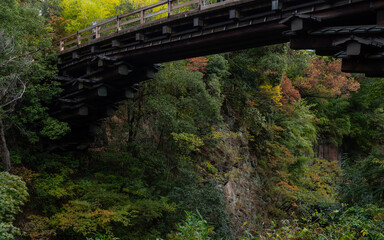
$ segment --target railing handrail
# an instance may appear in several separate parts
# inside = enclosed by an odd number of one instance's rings
[[[154,16],[168,12],[168,17],[171,15],[173,10],[177,10],[183,7],[190,6],[188,5],[198,4],[197,10],[201,10],[206,4],[204,4],[206,0],[189,0],[189,2],[179,3],[178,4],[179,0],[162,0],[162,1],[147,6],[130,12],[119,15],[102,22],[80,30],[76,32],[69,35],[65,36],[59,40],[60,47],[60,51],[64,51],[66,46],[73,44],[77,42],[77,46],[81,44],[82,37],[81,34],[90,31],[95,30],[94,38],[99,38],[101,32],[101,27],[105,26],[111,23],[116,21],[116,24],[111,26],[108,30],[112,30],[114,25],[116,28],[116,32],[107,35],[110,35],[120,31],[122,25],[128,24],[140,21],[139,25],[146,23],[146,19]],[[167,3],[167,8],[159,10],[158,12],[150,13],[151,14],[145,17],[145,12],[152,9],[165,5]],[[125,22],[121,22],[122,19],[135,15],[140,13],[140,17],[128,20]],[[70,39],[75,38],[67,43],[66,40]],[[177,1],[178,5],[171,5]],[[180,5],[184,5],[182,7],[176,8]],[[89,38],[89,35],[84,36]],[[90,41],[87,38],[86,42]],[[188,10],[181,12],[186,12],[190,10]],[[163,11],[167,9],[169,11]]]

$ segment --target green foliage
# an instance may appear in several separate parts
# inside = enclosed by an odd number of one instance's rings
[[[61,14],[65,20],[66,19],[70,20],[66,27],[65,27],[68,34],[78,31],[82,29],[86,28],[91,25],[93,21],[102,21],[117,15],[123,13],[127,12],[132,9],[130,5],[128,5],[131,8],[125,9],[121,7],[127,7],[127,2],[122,0],[99,0],[95,1],[75,0],[61,0],[60,6],[62,10]]]
[[[99,233],[95,233],[94,235],[96,236],[92,237],[87,237],[86,240],[118,240],[118,238],[116,238],[109,236]]]
[[[45,25],[45,20],[40,13],[39,4],[34,1],[29,2],[28,4],[14,0],[6,0],[2,5],[0,12],[0,33],[1,37],[9,40],[2,39],[2,46],[0,50],[0,61],[3,65],[0,69],[0,86],[4,91],[7,87],[6,96],[2,98],[3,110],[8,113],[1,118],[5,118],[6,125],[14,126],[20,133],[27,136],[30,142],[37,142],[40,136],[44,136],[52,139],[56,139],[64,135],[69,129],[66,123],[62,123],[50,117],[47,111],[47,107],[51,102],[53,97],[58,95],[61,91],[58,84],[52,81],[46,81],[56,77],[56,62],[57,58],[53,52],[52,39],[49,28]],[[19,22],[15,26],[14,22]]]
[[[203,218],[198,211],[196,215],[192,212],[186,212],[187,217],[183,224],[180,224],[177,228],[177,232],[174,233],[170,235],[168,239],[177,240],[208,240],[213,239],[209,236],[213,235],[213,227],[207,225],[207,221],[203,219]]]
[[[343,200],[348,203],[367,204],[376,204],[383,207],[384,194],[383,196],[384,188],[384,184],[381,177],[384,175],[384,169],[381,164],[384,160],[384,156],[383,147],[378,147],[373,149],[370,155],[353,163],[350,159],[345,159],[343,173],[343,180],[340,185],[340,190]]]
[[[41,216],[35,215],[31,215],[28,217],[28,221],[23,227],[23,234],[28,236],[32,239],[34,240],[38,240],[49,239],[55,236],[56,236],[56,229],[53,229],[53,226],[49,223],[49,218]]]
[[[175,141],[179,143],[180,146],[186,145],[185,146],[192,151],[200,151],[199,148],[200,147],[204,145],[204,143],[202,139],[197,136],[193,134],[183,133],[172,133],[172,135]]]
[[[312,218],[304,218],[300,221],[293,221],[285,220],[283,228],[277,229],[270,233],[266,233],[262,239],[296,239],[300,240],[311,239],[318,239],[322,240],[331,239],[349,240],[360,239],[375,239],[379,240],[384,239],[383,227],[384,219],[383,209],[373,205],[368,205],[365,207],[351,207],[340,210],[336,210],[328,213],[318,212],[314,212]]]
[[[185,132],[193,134],[197,134],[197,129],[203,134],[210,129],[209,126],[220,121],[222,119],[220,114],[221,98],[210,94],[200,72],[195,71],[191,72],[184,67],[185,62],[176,62],[169,65],[158,73],[153,83],[153,94],[147,97],[146,102],[149,111],[157,114],[157,122],[155,125],[161,127],[169,132]],[[214,91],[220,91],[218,88]]]
[[[76,185],[68,178],[73,174],[73,170],[66,167],[60,168],[60,173],[51,174],[43,173],[37,179],[35,185],[39,192],[40,190],[42,194],[47,194],[49,198],[53,198],[58,199],[64,198],[73,197],[75,193]]]
[[[291,108],[288,107],[285,114],[280,116],[279,123],[284,129],[282,136],[282,142],[290,151],[290,152],[296,156],[300,156],[304,154],[309,155],[313,155],[312,145],[317,139],[317,133],[315,125],[315,117],[310,108],[314,106],[307,105],[305,101],[295,101],[291,107]]]
[[[85,236],[93,232],[100,230],[104,230],[110,232],[110,227],[108,226],[111,221],[111,218],[115,213],[107,210],[99,209],[88,202],[75,200],[68,203],[63,206],[63,212],[56,214],[51,220],[53,225],[62,230],[72,229],[74,232],[79,233]]]
[[[20,235],[20,230],[13,225],[12,223],[0,222],[0,239],[3,240],[12,240],[16,238],[14,237]]]
[[[254,235],[262,228],[269,228],[273,222],[279,222],[274,232],[266,234],[269,239],[365,239],[367,236],[380,237],[379,226],[382,226],[381,209],[373,206],[365,208],[353,207],[341,213],[331,213],[326,216],[317,213],[298,222],[291,219],[308,216],[314,209],[326,209],[338,199],[334,188],[340,169],[337,162],[314,158],[313,145],[320,138],[340,146],[350,153],[341,180],[341,195],[347,203],[376,203],[382,207],[384,189],[382,181],[384,163],[382,148],[384,133],[383,79],[369,79],[362,83],[361,91],[348,96],[349,92],[357,90],[358,84],[349,75],[340,74],[338,67],[340,63],[326,58],[316,58],[310,51],[290,51],[287,45],[276,45],[233,53],[214,55],[199,60],[179,61],[165,64],[153,81],[143,83],[134,100],[125,102],[118,111],[117,118],[107,120],[106,133],[108,144],[98,149],[93,149],[94,153],[61,154],[37,154],[27,150],[13,150],[14,161],[39,173],[30,181],[32,202],[29,207],[32,213],[24,227],[25,234],[33,239],[154,239],[160,237],[164,238],[176,226],[177,229],[168,235],[170,239],[233,239],[230,220],[244,222],[246,217],[263,223],[259,229],[248,229],[250,233],[245,237],[233,236],[240,239],[257,239]],[[51,25],[64,28],[53,30],[57,37],[65,31],[73,32],[91,25],[93,21],[100,21],[133,8],[152,3],[152,0],[141,0],[133,3],[127,0],[96,0],[19,1],[5,0],[0,9],[0,28],[8,39],[14,37],[16,52],[1,54],[1,62],[13,56],[44,48],[0,71],[0,80],[7,80],[13,73],[29,81],[23,98],[13,115],[6,115],[6,120],[36,143],[42,137],[57,140],[70,129],[47,114],[48,107],[54,97],[60,94],[59,86],[50,80],[58,73],[54,66],[57,58],[51,51],[51,30],[42,16],[48,16],[52,10]],[[236,195],[235,206],[230,216],[236,216],[235,220],[229,219],[222,188],[228,179],[245,189],[242,189],[246,197]],[[297,100],[297,98],[282,104],[281,78],[284,76],[293,81],[289,87],[294,92],[300,90],[305,99]],[[11,219],[0,225],[0,232],[18,231],[12,227]],[[243,204],[258,206],[254,208],[257,213],[241,213]],[[250,183],[244,186],[233,171],[246,176]],[[185,219],[185,211],[199,211],[198,215],[187,212],[186,220],[177,226],[174,224]],[[23,68],[23,71],[14,71],[33,58],[28,68]],[[243,137],[218,137],[221,133]],[[13,21],[21,22],[16,28],[11,28]],[[281,219],[290,219],[280,224]],[[359,153],[354,155],[352,149]]]
[[[345,98],[337,98],[335,99],[331,99],[327,101],[321,101],[317,103],[316,110],[316,117],[318,118],[317,125],[318,130],[321,137],[325,139],[329,142],[336,145],[340,145],[344,137],[350,134],[351,130],[350,107],[350,101]]]
[[[27,187],[20,177],[12,175],[6,172],[0,172],[0,235],[0,239],[5,240],[14,239],[15,236],[20,234],[20,230],[11,223],[15,220],[15,215],[21,212],[21,207],[27,199],[29,195],[27,191]]]
[[[203,183],[197,183],[197,179],[196,173],[184,168],[185,169],[180,169],[182,174],[180,174],[177,180],[177,183],[169,194],[169,199],[176,203],[178,207],[176,212],[167,218],[174,222],[180,221],[184,215],[184,211],[194,211],[197,209],[210,225],[214,226],[215,230],[214,237],[218,238],[231,239],[231,228],[228,217],[228,214],[225,209],[225,204],[222,191],[218,188],[217,183],[212,181],[207,181]]]
[[[347,146],[353,150],[361,151],[365,154],[369,154],[372,148],[373,147],[384,144],[384,128],[383,112],[384,104],[382,100],[382,97],[384,93],[384,79],[373,79],[367,78],[361,83],[361,87],[358,93],[352,94],[350,111],[352,111],[351,116],[351,130],[349,146]]]

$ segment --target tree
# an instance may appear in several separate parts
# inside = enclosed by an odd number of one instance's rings
[[[9,240],[14,239],[14,236],[20,234],[20,230],[11,223],[15,220],[15,215],[22,211],[20,207],[28,199],[28,194],[26,184],[22,181],[20,177],[12,175],[8,173],[4,172],[0,172],[0,228],[0,239]]]
[[[311,59],[311,60],[309,69],[305,70],[305,77],[299,77],[296,81],[294,85],[298,88],[302,97],[308,97],[331,98],[340,96],[343,97],[349,96],[350,92],[356,92],[360,87],[360,85],[350,74],[341,72],[341,61],[339,60],[315,57]]]
[[[13,39],[5,35],[4,32],[0,32],[0,152],[5,172],[6,171],[10,171],[11,165],[10,156],[5,137],[3,118],[15,110],[16,102],[22,98],[25,92],[27,83],[23,76],[30,68],[32,63],[32,59],[29,53],[20,57]],[[20,71],[15,71],[17,69]]]
[[[301,99],[301,97],[299,91],[292,85],[292,81],[285,75],[283,75],[281,86],[282,92],[282,96],[281,100],[282,104],[286,105],[286,104],[295,102],[297,100]]]
[[[50,118],[47,112],[48,108],[42,105],[49,103],[54,95],[60,93],[59,89],[54,81],[43,81],[54,78],[56,74],[56,59],[52,53],[52,39],[45,25],[45,20],[41,15],[39,9],[35,8],[33,2],[19,2],[15,0],[7,0],[2,3],[0,11],[0,50],[0,154],[2,158],[4,170],[9,172],[11,168],[11,161],[6,139],[6,130],[15,127],[27,135],[29,140],[38,141],[37,135],[44,135],[50,138],[56,138],[64,134],[69,129],[65,124],[61,123],[54,119]],[[13,22],[18,22],[17,26]]]
[[[91,25],[95,21],[102,21],[106,19],[131,10],[130,5],[127,1],[121,0],[96,0],[92,1],[84,0],[61,0],[60,7],[62,8],[61,15],[64,19],[70,20],[66,25],[65,30],[66,28],[67,33],[72,33],[79,30],[83,29]]]

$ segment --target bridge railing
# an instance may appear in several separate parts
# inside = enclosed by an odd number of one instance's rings
[[[126,29],[132,28],[132,27],[159,19],[168,17],[172,15],[189,11],[195,9],[201,10],[217,4],[223,4],[224,2],[218,2],[218,0],[163,0],[159,2],[131,12],[120,15],[105,21],[81,30],[75,33],[69,35],[59,40],[60,50],[61,51],[78,46],[94,39],[113,34]],[[226,2],[229,2],[233,0],[228,0]]]

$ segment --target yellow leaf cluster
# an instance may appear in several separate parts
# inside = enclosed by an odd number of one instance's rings
[[[70,19],[70,22],[66,25],[65,30],[69,33],[75,32],[90,26],[95,21],[99,22],[112,17],[119,14],[118,6],[122,5],[123,0],[91,0],[93,1],[85,0],[64,0],[60,3],[60,7],[64,10],[62,10],[62,15],[64,19]]]
[[[259,89],[266,93],[269,98],[273,101],[276,106],[282,106],[281,100],[282,98],[282,91],[280,86],[273,86],[269,84],[264,84],[266,85],[262,85],[258,88],[261,88]]]

